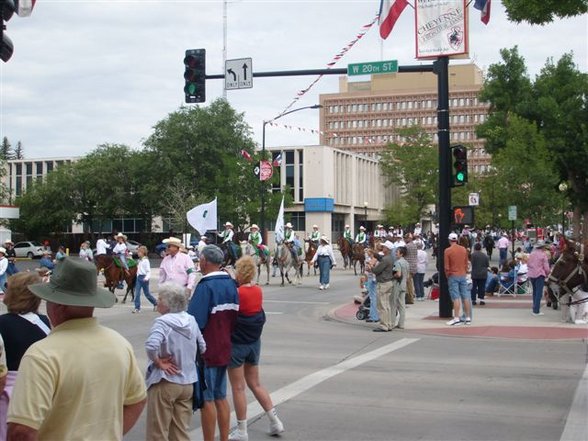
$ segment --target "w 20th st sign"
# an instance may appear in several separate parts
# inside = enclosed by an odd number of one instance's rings
[[[262,160],[255,166],[254,171],[255,176],[259,177],[260,181],[264,181],[268,180],[272,177],[273,173],[273,167],[271,162],[266,160]]]

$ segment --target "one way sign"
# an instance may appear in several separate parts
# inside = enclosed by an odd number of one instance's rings
[[[252,58],[244,58],[240,59],[226,60],[225,65],[225,90],[241,89],[253,87],[252,74]]]

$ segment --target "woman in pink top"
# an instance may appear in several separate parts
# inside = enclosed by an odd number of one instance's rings
[[[546,253],[544,249],[545,245],[544,240],[538,240],[534,248],[529,257],[527,265],[528,269],[527,274],[531,282],[533,290],[533,304],[532,315],[537,316],[544,315],[544,313],[540,312],[540,307],[542,296],[543,296],[544,282],[550,271],[549,261]]]

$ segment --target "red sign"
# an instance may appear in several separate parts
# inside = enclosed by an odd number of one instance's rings
[[[271,178],[273,174],[273,169],[271,161],[263,160],[259,163],[260,170],[259,177],[261,181],[265,181]]]

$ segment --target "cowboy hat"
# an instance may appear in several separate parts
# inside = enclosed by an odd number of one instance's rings
[[[327,244],[329,244],[330,243],[328,237],[326,235],[322,235],[320,238],[321,241],[323,241]]]
[[[255,229],[259,230],[259,228],[257,224],[252,224],[250,228],[251,229]]]
[[[365,227],[364,226],[360,226],[359,229],[361,230],[365,230]]]
[[[392,250],[394,248],[394,244],[390,241],[389,242],[388,240],[384,242],[383,245],[384,246],[390,250]]]
[[[351,227],[347,224],[346,226],[345,224],[345,228],[349,228]]]
[[[6,250],[4,247],[0,247],[0,253],[4,254],[5,255],[7,251]]]
[[[232,228],[234,227],[232,223],[230,222],[226,222],[224,225],[224,227],[228,227]]]
[[[379,224],[377,226],[378,229],[383,228],[383,225]]]
[[[165,239],[161,242],[169,246],[175,246],[179,248],[183,246],[183,245],[182,241],[178,238],[174,237],[170,237],[170,238]]]
[[[14,242],[12,240],[8,239],[4,241],[5,244],[9,244],[14,245]]]
[[[318,229],[319,228],[318,225],[314,224],[312,227],[314,230],[315,228]]]
[[[29,290],[38,297],[57,304],[72,306],[80,306],[104,308],[109,308],[113,306],[115,302],[115,295],[106,289],[97,287],[97,280],[96,267],[91,263],[82,259],[66,257],[55,268],[49,282],[45,283],[35,284],[28,286]]]
[[[123,238],[125,241],[127,238],[127,236],[120,232],[115,236],[116,239],[121,238]]]
[[[292,229],[293,227],[291,223],[289,221],[287,224],[286,222],[285,228],[290,228]]]

